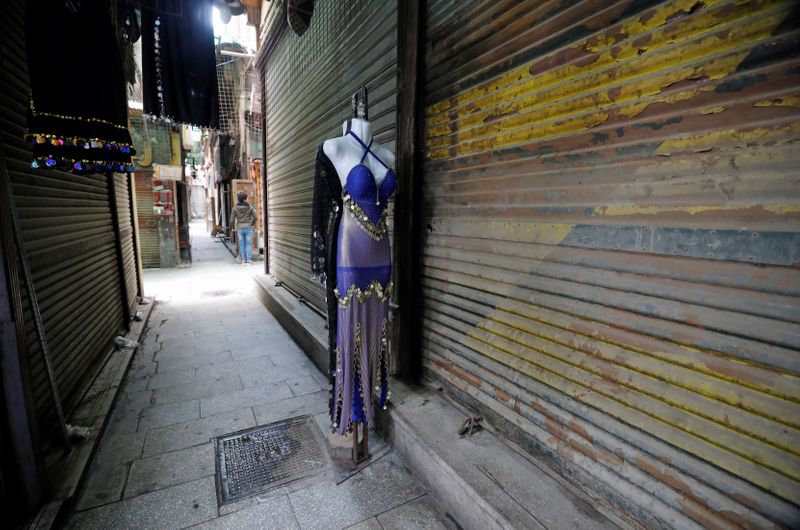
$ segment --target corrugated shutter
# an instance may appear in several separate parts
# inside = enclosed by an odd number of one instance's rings
[[[135,183],[136,203],[139,232],[140,251],[143,268],[160,268],[160,238],[158,230],[158,220],[154,213],[153,188],[153,171],[139,169],[134,173]]]
[[[120,294],[120,268],[116,253],[108,180],[105,175],[75,175],[57,171],[34,170],[30,168],[31,148],[21,139],[26,121],[26,108],[29,88],[23,29],[23,2],[16,1],[4,6],[3,30],[0,34],[4,73],[0,90],[0,128],[13,191],[20,218],[24,241],[40,306],[57,383],[67,414],[73,408],[93,378],[109,350],[113,338],[123,326],[123,304]],[[54,410],[37,340],[28,298],[23,294],[26,342],[29,360],[32,393],[40,429],[46,434],[55,427]]]
[[[135,310],[138,292],[138,286],[136,272],[135,244],[131,210],[131,200],[130,193],[132,176],[128,174],[114,174],[117,208],[117,213],[119,221],[126,290],[128,303],[132,314]]]
[[[316,2],[310,29],[301,37],[286,30],[268,57],[266,68],[267,118],[267,140],[266,173],[268,181],[269,269],[274,277],[321,311],[325,311],[325,293],[322,287],[311,280],[309,251],[315,153],[318,145],[326,139],[341,135],[342,122],[351,116],[350,97],[362,83],[369,89],[369,116],[375,140],[391,150],[395,150],[397,82],[397,1],[368,1],[344,2],[333,0],[321,0]]]
[[[789,1],[560,1],[538,2],[428,0],[427,19],[424,197],[424,353],[426,370],[532,452],[543,455],[573,477],[599,489],[649,525],[721,528],[800,524],[800,355],[799,193],[800,85],[797,3]]]

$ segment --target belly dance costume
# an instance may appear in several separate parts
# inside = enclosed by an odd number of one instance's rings
[[[388,201],[396,189],[396,175],[371,149],[372,142],[368,145],[351,131],[350,134],[365,148],[361,161],[349,171],[341,195],[342,212],[336,237],[335,268],[336,332],[332,358],[332,372],[331,420],[334,432],[344,435],[351,431],[354,422],[374,425],[373,402],[384,409],[388,396],[389,343],[387,335],[389,300],[392,292],[391,271],[391,255],[386,221]],[[376,185],[374,176],[364,160],[370,155],[388,170],[380,186]],[[338,201],[334,201],[333,211],[338,213]],[[312,268],[319,269],[314,267],[314,254],[312,250]],[[338,223],[327,223],[330,228]]]

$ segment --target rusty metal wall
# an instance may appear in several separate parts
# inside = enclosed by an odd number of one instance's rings
[[[21,137],[25,128],[29,86],[23,29],[24,2],[14,1],[4,5],[0,36],[0,59],[4,75],[0,76],[0,127],[10,179],[20,219],[25,249],[29,260],[57,382],[66,413],[70,413],[98,371],[110,350],[113,338],[123,327],[123,301],[120,294],[121,269],[117,258],[108,181],[104,175],[80,175],[30,168],[32,150]],[[23,293],[25,343],[30,371],[30,382],[39,430],[46,436],[55,426],[55,414],[36,336],[28,295]]]
[[[800,323],[799,224],[800,57],[797,2],[708,0],[634,1],[427,1],[425,118],[423,292],[424,297],[423,352],[426,371],[462,400],[484,412],[500,430],[571,477],[601,492],[647,525],[716,528],[800,526]]]
[[[131,211],[131,204],[130,197],[132,176],[128,174],[115,174],[114,178],[117,213],[119,221],[124,273],[127,298],[127,303],[133,315],[137,302],[138,288],[136,275],[135,240]]]
[[[136,205],[139,230],[139,238],[142,268],[160,268],[160,238],[158,230],[158,220],[154,213],[153,186],[153,170],[137,169],[134,175],[135,181]]]
[[[315,153],[322,141],[342,134],[342,122],[351,117],[350,96],[363,83],[369,89],[369,116],[375,141],[394,151],[396,134],[397,64],[397,2],[376,0],[321,0],[316,2],[310,29],[301,38],[287,29],[276,41],[266,61],[265,76],[267,108],[266,125],[267,142],[266,167],[268,205],[269,269],[276,279],[321,311],[325,311],[325,290],[311,279],[309,253]],[[274,2],[274,9],[282,10],[282,3]]]

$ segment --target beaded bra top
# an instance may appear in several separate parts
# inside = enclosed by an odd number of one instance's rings
[[[386,207],[389,199],[396,189],[396,174],[370,149],[374,139],[367,145],[354,132],[348,131],[365,150],[359,163],[349,171],[343,191],[343,198],[344,206],[352,212],[360,227],[375,240],[380,240],[387,231],[386,220],[388,211]],[[376,185],[374,176],[369,167],[365,165],[364,161],[368,155],[372,155],[378,162],[386,168],[387,172],[380,186]]]

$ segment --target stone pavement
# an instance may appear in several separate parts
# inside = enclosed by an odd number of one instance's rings
[[[239,266],[222,244],[205,234],[203,222],[192,223],[193,265],[189,268],[145,271],[146,293],[158,297],[142,346],[138,350],[75,505],[75,511],[65,524],[69,528],[157,529],[188,528],[322,528],[327,529],[452,528],[435,501],[394,452],[389,452],[343,482],[331,472],[299,481],[249,499],[218,507],[214,475],[215,461],[212,437],[305,414],[317,415],[327,410],[327,380],[254,296],[252,275],[260,272],[261,265]]]

